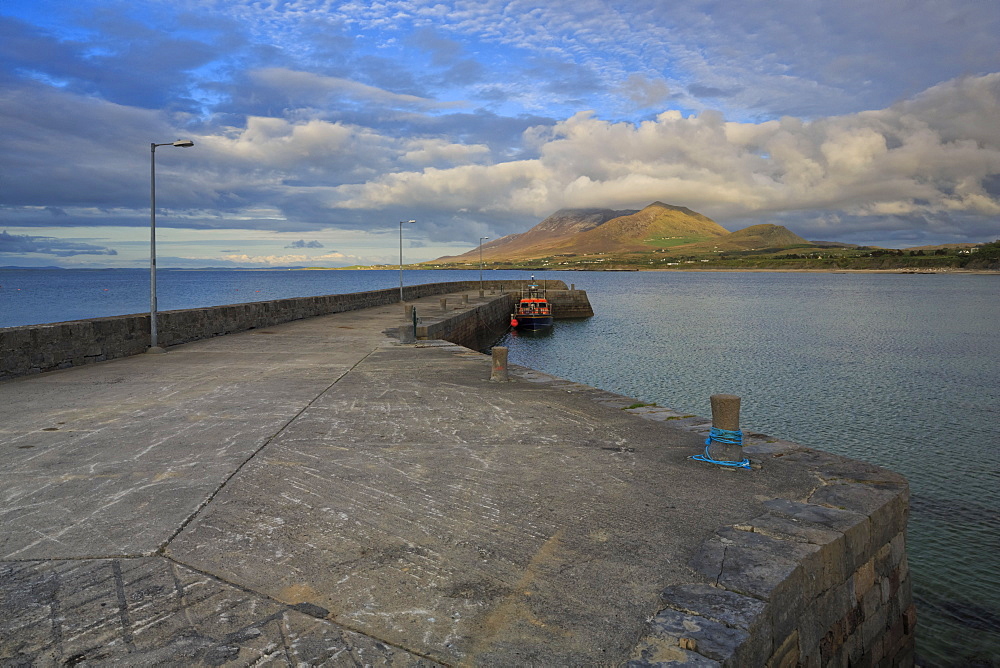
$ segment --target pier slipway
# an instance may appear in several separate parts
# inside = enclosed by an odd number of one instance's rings
[[[0,665],[615,665],[649,655],[651,622],[666,606],[660,594],[670,587],[710,590],[724,574],[724,552],[712,552],[722,531],[766,514],[775,502],[804,503],[823,483],[809,466],[775,454],[812,452],[762,436],[746,449],[766,456],[761,469],[734,472],[688,459],[701,451],[708,421],[653,407],[625,410],[635,400],[520,368],[511,368],[512,382],[490,382],[490,357],[440,340],[403,345],[391,334],[403,319],[400,304],[317,317],[172,347],[166,355],[139,356],[0,382]],[[788,560],[743,571],[742,595],[717,590],[754,605],[754,588],[785,579]],[[713,666],[711,645],[729,636],[719,632],[699,643],[700,655],[673,645],[670,658]],[[789,544],[795,560],[816,547],[803,538]],[[724,627],[736,645],[748,636],[738,620]],[[437,297],[416,301],[418,311],[432,312]],[[899,477],[854,461],[857,471]]]

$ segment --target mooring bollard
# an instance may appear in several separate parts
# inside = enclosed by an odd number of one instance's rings
[[[407,344],[415,343],[416,339],[416,326],[417,322],[416,313],[416,308],[412,305],[407,305],[404,321],[398,329],[398,334],[400,343]]]
[[[492,347],[492,364],[491,381],[501,382],[505,382],[509,381],[508,366],[508,348],[504,347]]]
[[[750,468],[749,460],[744,457],[742,449],[743,436],[739,426],[739,418],[741,399],[738,395],[718,394],[710,397],[712,413],[712,425],[703,455],[695,455],[692,459],[731,467]]]

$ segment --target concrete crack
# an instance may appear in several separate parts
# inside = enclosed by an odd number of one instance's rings
[[[726,558],[728,551],[728,547],[724,545],[723,552],[723,556],[720,565],[720,569],[715,581],[715,586],[721,586],[720,583],[721,577],[724,571]]]
[[[320,392],[300,410],[290,418],[273,434],[269,437],[223,480],[221,484],[205,499],[155,551],[153,555],[164,555],[167,547],[222,491],[239,473],[292,424],[338,383],[366,360],[380,348],[376,347],[370,351]]]

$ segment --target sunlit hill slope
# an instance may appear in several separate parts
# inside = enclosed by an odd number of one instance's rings
[[[560,209],[525,233],[509,235],[482,245],[482,258],[486,262],[531,260],[542,257],[647,252],[663,249],[701,253],[762,249],[800,248],[814,244],[778,225],[764,224],[756,225],[731,233],[706,216],[684,207],[655,202],[641,210],[581,209]],[[479,260],[479,247],[464,254],[439,258],[431,263],[458,263]]]
[[[641,210],[618,211],[607,209],[563,209],[556,212],[526,232],[507,236],[484,244],[482,248],[483,259],[487,261],[525,260],[556,255],[570,255],[648,251],[725,237],[731,234],[708,217],[686,208],[655,202]],[[442,257],[431,262],[440,263],[479,260],[479,247],[462,255]]]

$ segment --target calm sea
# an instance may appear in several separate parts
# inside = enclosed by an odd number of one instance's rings
[[[710,415],[709,395],[724,392],[743,396],[742,427],[885,466],[908,476],[912,494],[908,552],[919,616],[918,652],[924,666],[1000,666],[1000,516],[997,511],[1000,377],[1000,276],[696,272],[569,272],[545,274],[587,290],[597,315],[583,322],[559,321],[549,336],[506,336],[512,362],[686,412]],[[137,270],[76,271],[0,270],[0,327],[148,311],[148,272]],[[392,271],[159,271],[158,298],[160,310],[398,287],[399,273]],[[478,271],[406,271],[406,284],[478,279]],[[489,278],[527,278],[528,272],[488,272]]]
[[[149,269],[68,270],[44,270],[0,269],[0,327],[48,323],[97,317],[150,312]],[[397,287],[401,279],[398,271],[352,271],[265,271],[179,270],[159,269],[157,273],[157,309],[162,311],[316,295],[337,294]],[[405,285],[462,280],[479,280],[479,271],[403,270],[403,280]],[[521,279],[530,277],[530,273],[521,271],[486,272],[486,277]]]

